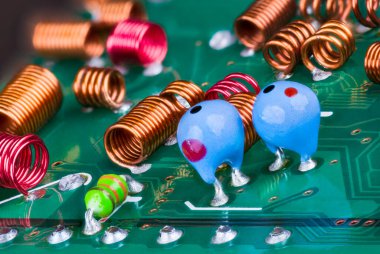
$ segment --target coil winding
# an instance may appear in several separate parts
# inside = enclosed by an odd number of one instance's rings
[[[375,42],[369,47],[366,53],[364,65],[365,70],[367,75],[369,79],[376,83],[380,84],[380,42]]]
[[[103,26],[108,27],[113,27],[118,24],[118,23],[128,19],[132,19],[145,20],[147,19],[146,12],[143,5],[139,1],[131,0],[126,0],[124,1],[119,1],[105,2],[99,5],[96,18],[96,22]]]
[[[109,158],[118,165],[125,167],[139,163],[145,159],[151,154],[175,132],[180,119],[187,109],[179,100],[175,101],[176,95],[182,97],[191,107],[204,99],[204,92],[196,85],[187,81],[175,81],[166,87],[159,96],[149,96],[136,105],[130,112],[106,130],[104,137],[104,145]]]
[[[125,96],[126,91],[124,79],[120,72],[111,68],[105,68],[85,67],[80,69],[75,78],[73,85],[73,90],[78,102],[84,106],[91,107],[103,107],[112,109],[116,109],[122,106]]]
[[[243,92],[245,93],[238,93],[231,96],[228,100],[228,102],[229,102],[236,107],[243,121],[244,128],[245,134],[245,151],[248,151],[259,138],[259,137],[253,125],[253,121],[252,117],[254,104],[256,99],[256,95],[252,93],[247,92],[249,93]]]
[[[375,28],[380,26],[380,19],[377,15],[377,10],[379,7],[379,0],[366,0],[365,2],[366,16],[364,16],[362,11],[360,10],[359,1],[357,0],[352,0],[352,8],[356,18],[361,24],[367,27]]]
[[[74,22],[58,23],[40,22],[35,26],[33,34],[33,48],[40,54],[49,57],[67,58],[70,57],[99,57],[104,51],[104,46],[99,34],[92,23],[88,22]]]
[[[324,22],[333,19],[346,20],[346,19],[350,13],[351,9],[351,0],[300,0],[299,5],[299,9],[302,16],[306,18],[312,18],[317,20],[320,22]]]
[[[237,80],[243,80],[253,88],[256,94],[260,92],[260,88],[257,82],[254,78],[249,75],[242,73],[232,73],[228,75],[223,79],[219,81],[215,84],[206,92],[205,96],[206,100],[219,99],[219,95],[220,96],[227,100],[233,94],[245,92],[249,92],[249,89],[242,83]]]
[[[279,29],[284,25],[288,23],[295,14],[297,6],[295,0],[257,0],[240,16],[236,19],[234,24],[235,32],[240,41],[247,47],[256,50],[261,49],[266,41]]]
[[[310,58],[310,53],[311,51],[316,62],[325,69],[335,70],[342,66],[355,51],[355,40],[352,32],[344,22],[336,20],[330,20],[321,26],[318,31],[304,42],[301,49],[301,56],[304,64],[311,72],[315,71],[316,67],[312,62]]]
[[[46,147],[43,142],[38,136],[31,134],[24,136],[17,136],[5,133],[0,133],[0,186],[4,188],[12,188],[16,189],[21,193],[25,195],[28,194],[27,190],[34,187],[39,184],[45,175],[49,164],[49,155]]]
[[[107,51],[112,61],[116,64],[124,63],[131,64],[148,65],[157,62],[162,62],[166,55],[168,46],[165,31],[158,25],[147,21],[137,20],[125,20],[117,25],[107,40]]]
[[[291,74],[294,70],[296,66],[301,60],[301,47],[305,40],[313,35],[316,31],[312,25],[308,22],[300,20],[298,20],[291,23],[284,27],[275,34],[265,45],[263,49],[263,55],[266,61],[275,69],[282,72],[286,75]]]
[[[21,135],[37,132],[49,119],[53,117],[60,107],[63,95],[59,82],[52,72],[42,67],[34,65],[28,65],[22,70],[8,83],[0,94],[0,131],[3,131],[14,134]]]

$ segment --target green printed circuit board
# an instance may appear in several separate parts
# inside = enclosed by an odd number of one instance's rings
[[[218,170],[217,175],[230,199],[227,205],[215,208],[209,205],[214,193],[213,187],[204,183],[196,171],[192,168],[181,154],[177,144],[162,146],[142,164],[152,167],[146,172],[132,177],[145,185],[143,192],[133,195],[134,199],[126,203],[103,224],[103,230],[92,237],[81,234],[85,213],[84,195],[102,174],[131,174],[130,170],[116,166],[108,157],[103,146],[103,136],[106,129],[131,109],[115,112],[105,109],[84,110],[76,100],[71,86],[78,69],[89,63],[79,60],[52,60],[30,55],[30,63],[39,64],[51,70],[61,82],[64,95],[63,105],[57,115],[37,133],[44,141],[50,153],[50,166],[41,186],[46,185],[42,190],[43,198],[27,202],[23,196],[6,201],[19,194],[16,190],[2,189],[0,193],[0,222],[18,229],[18,235],[11,244],[0,246],[0,251],[8,253],[48,253],[55,251],[70,253],[190,253],[215,251],[221,253],[318,253],[326,249],[330,253],[377,253],[380,249],[380,86],[370,82],[365,73],[363,64],[366,50],[379,36],[377,29],[364,34],[356,35],[356,51],[343,67],[333,72],[332,76],[323,81],[314,82],[308,70],[300,64],[290,79],[309,86],[317,95],[323,112],[319,134],[318,150],[314,157],[318,163],[317,168],[304,174],[297,170],[299,159],[298,154],[287,152],[289,162],[284,170],[269,173],[268,166],[275,158],[262,141],[258,141],[245,155],[242,171],[252,178],[249,184],[240,188],[230,186],[230,168]],[[133,106],[148,95],[157,94],[171,82],[178,79],[189,80],[197,84],[205,91],[229,73],[242,72],[253,76],[262,87],[276,80],[274,72],[264,59],[260,51],[250,57],[242,57],[240,53],[245,48],[237,42],[222,50],[215,50],[209,46],[210,39],[217,31],[232,30],[233,21],[250,4],[251,0],[227,1],[172,1],[157,2],[144,2],[150,20],[159,24],[164,28],[168,36],[169,50],[164,62],[164,71],[156,76],[145,76],[143,67],[131,67],[125,75],[127,91],[127,99]],[[72,191],[64,192],[59,191],[57,181],[67,175],[80,172],[90,174],[93,180],[87,185]],[[65,245],[53,246],[46,243],[46,237],[60,224],[70,227],[75,234]],[[110,246],[102,244],[100,239],[105,229],[112,225],[128,230],[129,236],[121,243]],[[183,231],[183,236],[177,243],[169,246],[159,245],[156,241],[160,231],[167,224]],[[209,242],[220,225],[227,225],[237,231],[237,237],[227,244],[213,245]],[[265,239],[276,225],[291,231],[291,236],[285,245],[273,246],[266,244]],[[112,65],[105,53],[99,60],[106,66]],[[12,73],[1,82],[5,85]]]

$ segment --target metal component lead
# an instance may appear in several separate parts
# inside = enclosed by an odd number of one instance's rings
[[[157,243],[160,244],[167,244],[175,242],[181,238],[183,234],[183,232],[182,230],[178,230],[171,226],[166,225],[160,230],[160,234],[158,238],[157,239]]]
[[[301,162],[298,169],[299,171],[304,172],[308,171],[315,168],[317,165],[317,164],[314,160],[310,159],[309,160]]]
[[[45,196],[46,192],[46,190],[44,189],[38,189],[40,190],[36,190],[29,193],[25,198],[26,201],[32,201],[43,198]]]
[[[215,195],[212,201],[211,202],[211,206],[221,206],[227,203],[229,199],[227,195],[223,191],[221,183],[217,180],[215,180],[214,187],[215,191]]]
[[[101,239],[104,244],[113,244],[122,241],[128,236],[128,232],[118,227],[113,226],[109,226],[111,227],[108,227],[103,236],[102,239]]]
[[[71,174],[66,176],[65,176],[60,179],[58,188],[59,188],[60,191],[67,191],[76,189],[80,187],[86,182],[86,178],[83,175],[79,174]]]
[[[291,232],[281,227],[275,227],[272,232],[269,233],[265,240],[266,243],[272,245],[281,244],[285,244],[290,237],[291,236]]]
[[[0,244],[3,244],[11,241],[17,236],[18,232],[17,230],[12,228],[7,227],[4,227],[0,228]]]
[[[137,181],[129,175],[122,175],[122,177],[124,177],[126,182],[127,182],[128,187],[129,191],[131,194],[135,194],[139,193],[144,190],[144,185],[141,183]]]
[[[88,209],[85,214],[85,223],[82,233],[86,235],[93,235],[99,232],[102,228],[102,227],[101,223],[94,218],[92,209]]]
[[[227,225],[222,225],[218,227],[215,234],[212,238],[211,243],[214,244],[221,244],[229,242],[233,240],[237,235],[237,231],[236,231],[232,229]]]
[[[73,231],[63,225],[58,225],[55,231],[52,232],[47,238],[48,243],[51,244],[59,244],[64,242],[68,240],[72,237]]]
[[[232,169],[232,175],[231,173],[232,180],[231,185],[235,187],[240,187],[246,185],[250,180],[250,178],[244,174],[241,170],[236,169]]]
[[[280,148],[278,148],[275,154],[276,158],[276,159],[269,167],[269,171],[271,171],[271,172],[279,170],[285,166],[286,162],[283,150]]]

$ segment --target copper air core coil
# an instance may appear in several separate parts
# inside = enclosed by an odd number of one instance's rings
[[[44,56],[61,58],[80,57],[84,58],[93,57],[97,57],[103,54],[105,48],[100,35],[92,23],[88,22],[55,23],[41,22],[35,26],[33,36],[33,47],[38,53]]]
[[[350,13],[351,9],[351,0],[300,0],[299,5],[300,12],[303,17],[308,18],[312,18],[322,22],[332,19],[346,20]]]
[[[380,84],[380,42],[375,42],[375,43],[371,45],[368,49],[366,53],[364,65],[365,70],[367,75],[369,79],[376,83]]]
[[[118,23],[127,19],[135,19],[146,20],[147,18],[146,12],[144,7],[141,2],[133,0],[124,0],[126,1],[121,1],[105,2],[100,4],[98,10],[96,11],[97,15],[95,21],[101,25],[108,27],[113,27],[118,24]]]
[[[86,67],[81,69],[80,69],[76,76],[73,86],[74,93],[79,103],[87,107],[103,107],[111,109],[116,109],[121,107],[125,97],[126,91],[124,78],[120,72],[111,68],[104,68]]]
[[[287,25],[277,32],[265,45],[263,49],[263,54],[266,61],[275,69],[282,72],[286,75],[292,73],[297,65],[301,60],[301,47],[305,40],[313,35],[316,31],[312,25],[308,21],[297,20]]]
[[[257,134],[253,124],[252,114],[254,105],[256,99],[256,95],[253,93],[248,92],[250,93],[240,93],[232,95],[228,100],[228,102],[229,102],[236,107],[243,121],[244,128],[245,134],[245,151],[248,151],[259,138],[258,134]]]
[[[296,12],[297,6],[295,0],[258,0],[253,3],[243,14],[236,19],[234,26],[236,35],[239,39],[246,47],[258,50],[262,48],[264,44],[276,31],[289,22]]]
[[[61,105],[63,94],[59,82],[52,72],[42,67],[34,65],[28,65],[22,70],[8,83],[0,94],[0,131],[4,131],[13,134],[22,135],[36,132],[51,118],[55,115]]]
[[[142,162],[151,154],[175,132],[181,116],[186,112],[186,107],[178,101],[175,101],[176,95],[184,99],[190,107],[202,101],[204,97],[203,91],[193,83],[185,81],[175,81],[168,86],[159,96],[149,96],[136,105],[128,114],[123,117],[116,123],[108,128],[104,136],[104,143],[106,151],[110,159],[117,164],[123,167],[127,167]]]
[[[310,51],[312,54],[316,62],[325,69],[334,70],[340,68],[348,59],[352,55],[356,48],[355,45],[355,40],[353,34],[349,28],[344,22],[336,20],[330,20],[321,26],[319,30],[312,36],[305,41],[301,49],[301,54],[304,65],[311,71],[315,71],[316,67],[312,62],[310,58]]]
[[[365,3],[365,9],[366,15],[363,15],[363,13],[360,9],[359,2],[358,0],[352,0],[352,5],[353,11],[358,21],[363,25],[367,27],[372,27],[370,28],[379,27],[380,25],[380,19],[377,15],[377,11],[379,7],[379,0],[366,0]]]

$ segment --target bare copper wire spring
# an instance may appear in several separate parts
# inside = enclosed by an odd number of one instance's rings
[[[306,18],[312,18],[322,22],[332,19],[338,19],[343,21],[346,20],[350,13],[351,9],[351,0],[300,0],[299,5],[299,9],[302,16]]]
[[[175,96],[179,96],[186,100],[191,107],[204,99],[204,92],[196,85],[187,81],[176,81],[168,85],[169,86],[158,96],[149,96],[143,100],[137,105],[126,115],[117,122],[108,128],[104,136],[104,143],[106,151],[110,159],[117,164],[123,167],[127,167],[139,163],[145,159],[151,154],[175,132],[181,116],[185,113],[186,109],[179,101],[174,102]]]
[[[301,50],[301,55],[304,65],[312,72],[318,68],[311,62],[309,51],[313,54],[315,61],[325,69],[335,70],[342,66],[348,59],[356,49],[355,44],[355,40],[353,34],[349,28],[344,22],[336,20],[330,20],[321,26],[317,32],[303,43]]]
[[[284,25],[290,21],[290,20],[295,14],[297,6],[295,0],[257,0],[240,16],[236,19],[234,24],[235,32],[240,41],[247,47],[256,50],[261,49],[266,41],[279,29]]]
[[[253,125],[252,113],[254,105],[256,99],[256,95],[253,93],[247,92],[249,93],[240,93],[232,95],[228,100],[230,103],[236,107],[243,121],[244,128],[245,134],[245,151],[248,151],[256,141],[258,141],[259,137]]]
[[[59,82],[52,72],[42,67],[34,65],[28,65],[22,70],[8,83],[0,94],[0,131],[4,131],[12,134],[23,135],[36,132],[51,118],[53,117],[60,107],[63,95]]]
[[[92,23],[88,22],[74,22],[58,23],[40,22],[35,26],[33,34],[33,47],[39,54],[50,57],[68,58],[69,57],[99,57],[104,51],[104,45],[99,34]]]
[[[376,13],[379,6],[379,0],[366,0],[365,3],[366,12],[366,16],[364,16],[360,9],[359,5],[358,0],[352,0],[352,8],[355,15],[357,19],[362,25],[373,28],[375,27],[379,27],[380,25],[380,18],[376,16],[378,15]]]
[[[105,68],[85,67],[80,69],[75,78],[73,85],[73,90],[78,102],[84,106],[91,107],[103,107],[112,109],[116,109],[122,106],[125,96],[126,91],[124,78],[120,72],[111,68]]]
[[[366,53],[364,65],[365,70],[367,75],[369,79],[376,83],[380,84],[380,42],[374,42],[368,49]]]
[[[98,10],[98,9],[101,4],[113,1],[116,1],[114,0],[83,0],[83,4],[86,9],[90,11]]]
[[[263,53],[264,57],[268,63],[275,69],[282,72],[286,75],[290,74],[294,71],[295,67],[301,60],[301,47],[304,41],[315,33],[317,31],[315,29],[309,22],[300,20],[296,20],[284,27],[275,34],[265,45],[263,49]]]
[[[113,27],[120,22],[130,18],[133,19],[139,19],[146,20],[147,18],[146,12],[144,7],[142,3],[138,1],[134,0],[124,0],[126,1],[121,1],[105,2],[99,5],[99,7],[97,11],[96,22],[103,26],[108,27]]]

